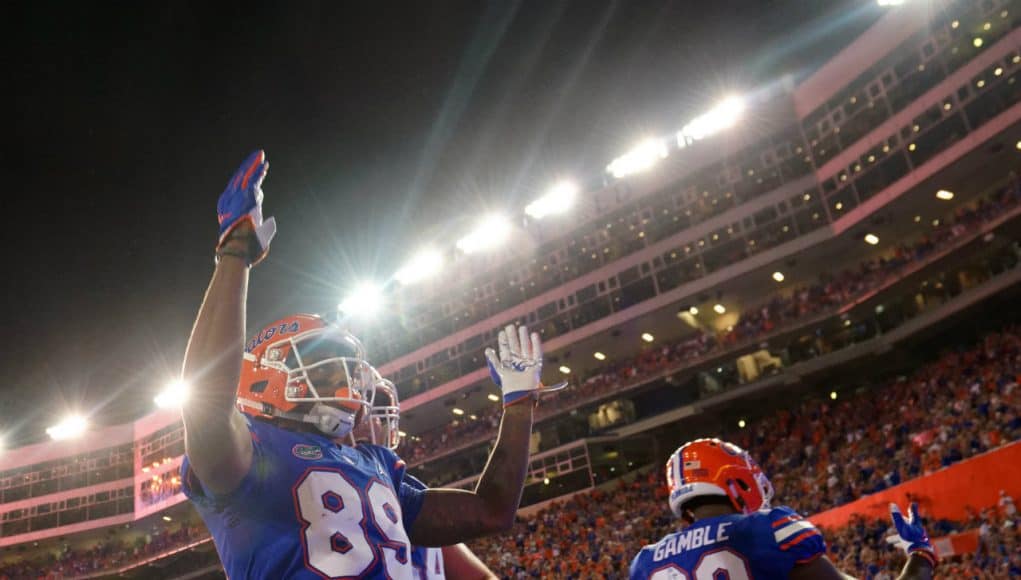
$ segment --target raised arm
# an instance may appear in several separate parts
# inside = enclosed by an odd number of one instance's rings
[[[889,542],[905,550],[908,555],[908,560],[897,580],[931,580],[938,559],[918,516],[917,504],[912,503],[910,507],[910,518],[905,520],[896,504],[890,504],[891,516],[897,534],[888,538]],[[840,572],[828,558],[824,556],[803,565],[795,566],[789,575],[790,580],[853,580],[853,577]]]
[[[425,492],[422,508],[410,531],[412,544],[425,546],[442,546],[455,544],[482,536],[507,530],[512,526],[523,488],[527,469],[529,440],[533,419],[534,403],[542,387],[540,380],[542,361],[541,341],[536,333],[529,335],[527,328],[510,325],[499,334],[499,359],[491,348],[485,352],[493,379],[502,388],[505,407],[496,443],[474,492],[450,489],[430,489]]]
[[[226,493],[234,490],[251,466],[252,443],[244,418],[234,405],[244,351],[246,298],[250,265],[264,258],[275,230],[275,223],[271,218],[263,223],[261,215],[261,184],[268,168],[263,151],[256,151],[246,160],[231,179],[218,204],[220,236],[216,251],[216,266],[191,333],[181,375],[192,387],[191,397],[181,410],[186,432],[186,451],[191,467],[206,489],[214,493]]]

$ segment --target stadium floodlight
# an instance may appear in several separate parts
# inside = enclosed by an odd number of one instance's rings
[[[183,380],[175,380],[168,383],[165,387],[154,399],[155,404],[162,409],[169,409],[180,408],[188,399],[190,392],[189,386]]]
[[[699,313],[699,309],[695,306],[691,306],[688,310],[689,313],[693,316],[697,316]]]
[[[781,272],[779,271],[775,271],[772,275],[772,279],[778,283],[782,283],[785,279],[785,275]]]
[[[597,351],[593,354],[594,358],[595,358],[600,361],[604,361],[607,358],[605,354]]]
[[[657,138],[647,138],[623,155],[613,160],[606,168],[609,173],[615,177],[619,178],[649,169],[662,159],[668,157],[668,150],[665,140]]]
[[[683,148],[696,141],[706,138],[735,125],[742,116],[745,110],[745,103],[740,97],[732,96],[725,99],[707,112],[697,117],[684,126],[677,134],[677,146]]]
[[[1016,149],[1020,151],[1021,151],[1021,140],[1019,140],[1016,144]]]
[[[559,181],[546,194],[527,205],[524,213],[535,219],[541,219],[547,216],[564,213],[572,207],[577,197],[579,188],[575,183],[568,181]]]
[[[830,396],[830,397],[832,400],[836,400],[838,397],[838,393],[835,391],[831,391]]]
[[[877,245],[879,242],[879,238],[876,234],[868,233],[864,238],[865,242],[871,245]]]
[[[936,196],[938,199],[946,201],[952,200],[954,197],[954,193],[948,190],[942,190],[937,191]]]
[[[356,286],[348,296],[338,305],[338,309],[345,315],[354,316],[361,318],[370,318],[378,312],[383,303],[382,294],[382,288],[378,285],[372,282],[362,282]]]
[[[426,247],[417,252],[396,272],[395,277],[397,281],[403,285],[410,285],[426,279],[435,275],[443,268],[443,255],[437,249],[430,247]]]
[[[726,307],[721,304],[718,303],[713,306],[713,310],[718,314],[721,315],[726,313]]]
[[[571,373],[571,369],[567,366],[565,365],[561,365],[558,370],[563,374],[569,374]]]
[[[746,427],[746,422],[744,419],[740,419],[738,422],[738,423],[739,428],[743,428],[742,429]]]
[[[510,223],[502,216],[493,214],[485,217],[480,221],[476,228],[456,242],[456,247],[466,254],[470,254],[494,248],[506,241],[511,231]]]
[[[88,424],[87,420],[82,416],[77,414],[73,414],[66,417],[54,426],[49,427],[44,431],[54,440],[65,440],[79,437],[84,433],[87,428]]]
[[[464,415],[465,411],[461,409],[456,407],[452,409],[452,413],[455,415],[460,416]]]
[[[646,342],[650,343],[654,341],[654,336],[650,333],[646,332],[641,335],[641,339]]]
[[[490,401],[494,402],[498,402],[501,398],[499,396],[493,393],[490,393],[487,397]]]

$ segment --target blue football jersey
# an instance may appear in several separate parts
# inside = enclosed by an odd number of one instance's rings
[[[221,496],[208,493],[190,468],[187,456],[182,466],[183,492],[193,501],[212,536],[228,578],[413,578],[408,532],[422,505],[422,491],[405,483],[405,464],[391,450],[374,445],[344,446],[318,434],[285,430],[271,423],[246,417],[252,438],[254,455],[251,468],[234,492]]]
[[[807,563],[824,554],[826,549],[822,535],[816,527],[787,506],[757,511],[748,515],[736,514],[700,520],[684,530],[667,535],[656,544],[645,546],[632,561],[630,579],[669,580],[716,580],[722,572],[730,580],[785,580],[795,565]]]

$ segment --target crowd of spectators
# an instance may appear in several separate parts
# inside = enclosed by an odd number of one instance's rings
[[[807,514],[817,513],[1021,438],[1021,334],[1013,328],[986,335],[974,348],[950,350],[906,379],[863,391],[838,403],[826,400],[807,401],[724,436],[748,449],[772,480],[779,501]],[[610,493],[598,489],[549,506],[533,517],[520,521],[512,534],[479,541],[473,546],[489,564],[506,577],[611,578],[626,577],[627,560],[643,544],[656,540],[676,526],[666,507],[666,491],[658,470]],[[1000,578],[1021,575],[1021,554],[1017,527],[1021,522],[1012,498],[1002,493],[999,504],[974,513],[965,523],[933,522],[929,531],[933,537],[967,529],[981,529],[980,552],[947,564],[948,577]],[[894,578],[904,559],[884,543],[888,523],[855,521],[853,526],[830,534],[831,559],[861,578]]]
[[[159,475],[154,475],[140,485],[140,494],[141,502],[145,505],[150,505],[162,501],[175,495],[181,491],[180,467],[179,467]]]
[[[771,477],[778,493],[800,511],[815,513],[929,472],[1021,438],[1021,389],[1017,388],[1021,372],[1021,339],[1016,328],[988,335],[974,348],[951,351],[909,376],[877,389],[865,389],[855,395],[836,402],[829,400],[807,401],[728,435],[737,443],[750,450]]]
[[[848,269],[836,275],[823,274],[816,283],[787,292],[781,291],[759,306],[746,309],[733,326],[719,333],[699,332],[694,336],[644,350],[632,359],[610,362],[581,379],[572,376],[569,388],[545,397],[536,417],[540,420],[614,392],[618,392],[647,379],[729,349],[754,344],[780,329],[810,317],[832,312],[896,281],[910,268],[924,261],[1021,202],[1021,187],[1005,188],[996,195],[979,200],[974,206],[960,208],[951,220],[945,220],[912,244],[900,244],[878,258],[863,262],[855,269]],[[499,422],[500,409],[496,406],[474,417],[455,421],[406,441],[401,453],[410,464],[416,464],[451,449],[493,437]]]
[[[30,579],[34,580],[88,577],[106,571],[116,570],[209,537],[203,525],[180,525],[172,528],[156,529],[131,541],[118,536],[112,537],[84,550],[76,550],[65,546],[60,552],[52,552],[36,557],[21,559],[0,566],[0,580],[11,580]]]
[[[520,518],[510,533],[474,541],[469,547],[502,578],[627,579],[630,561],[643,545],[655,542],[680,526],[667,506],[667,490],[657,469],[628,483],[618,482],[609,490],[599,489],[576,495],[565,501],[553,502],[532,517]],[[980,530],[979,548],[976,553],[944,558],[939,571],[941,577],[978,579],[1009,578],[1021,576],[1021,517],[1002,508],[991,507],[984,510],[981,518],[958,522],[922,519],[933,538],[968,530]],[[873,580],[893,580],[906,561],[903,553],[885,540],[895,533],[888,520],[866,520],[857,518],[841,530],[825,530],[829,557],[842,570],[858,578]]]

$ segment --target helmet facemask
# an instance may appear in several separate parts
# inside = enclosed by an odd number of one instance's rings
[[[261,362],[264,366],[285,373],[284,397],[287,402],[298,404],[303,411],[278,415],[312,424],[325,434],[332,437],[343,437],[352,431],[359,416],[368,416],[375,398],[374,370],[365,359],[364,348],[356,338],[345,331],[331,327],[310,330],[269,345]]]

